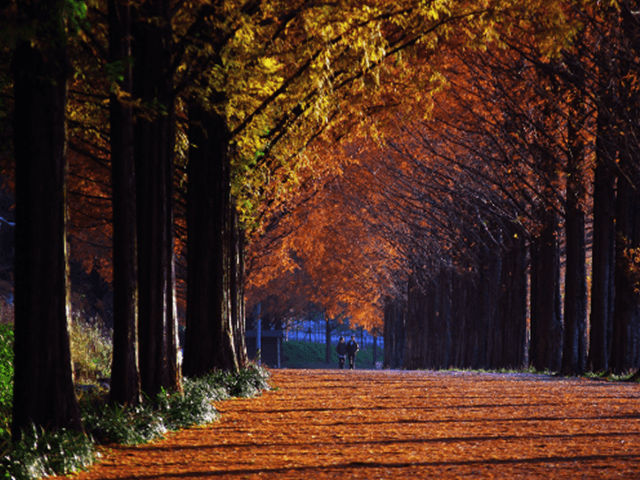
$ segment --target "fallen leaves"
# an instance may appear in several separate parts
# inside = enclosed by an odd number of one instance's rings
[[[104,450],[104,461],[89,471],[73,476],[79,480],[138,478],[154,479],[189,478],[489,478],[640,478],[640,417],[639,413],[640,385],[528,375],[378,371],[302,370],[273,370],[274,389],[257,398],[228,400],[218,404],[222,420],[203,428],[194,428],[170,434],[163,441],[135,447],[114,446]]]

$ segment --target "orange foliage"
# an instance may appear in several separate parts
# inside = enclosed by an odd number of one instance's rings
[[[373,201],[365,190],[373,185],[359,177],[371,175],[361,164],[366,159],[354,156],[358,149],[355,144],[346,149],[334,144],[326,163],[331,162],[336,172],[309,192],[302,193],[299,205],[281,217],[276,225],[249,245],[249,283],[247,291],[250,306],[270,294],[289,295],[304,295],[307,301],[321,307],[330,318],[347,317],[352,324],[357,324],[368,329],[382,326],[383,296],[395,288],[395,264],[397,253],[393,245],[376,231]]]

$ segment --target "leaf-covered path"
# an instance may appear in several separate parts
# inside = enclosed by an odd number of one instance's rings
[[[283,370],[273,372],[274,390],[254,399],[239,399],[220,402],[221,420],[208,426],[173,433],[161,442],[135,447],[115,447],[106,451],[102,462],[89,471],[73,477],[79,480],[89,479],[294,478],[563,478],[640,478],[640,386],[636,384],[610,383],[590,380],[560,379],[530,375],[375,371]]]

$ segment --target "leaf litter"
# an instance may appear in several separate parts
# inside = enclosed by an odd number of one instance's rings
[[[88,471],[73,475],[77,480],[226,478],[235,479],[360,478],[364,479],[409,478],[640,478],[640,384],[561,378],[539,375],[405,371],[345,370],[273,370],[271,390],[254,399],[232,399],[216,403],[222,418],[207,426],[170,433],[164,440],[140,446],[110,446],[102,450],[103,460]]]

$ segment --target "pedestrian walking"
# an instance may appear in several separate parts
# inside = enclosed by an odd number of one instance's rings
[[[339,368],[344,370],[346,356],[347,354],[347,347],[345,342],[344,337],[341,336],[338,343],[336,347],[336,351],[338,355],[339,361]]]
[[[354,370],[355,366],[355,360],[356,354],[359,350],[359,346],[355,339],[355,335],[352,335],[350,341],[346,345],[346,349],[349,361],[349,368]]]

